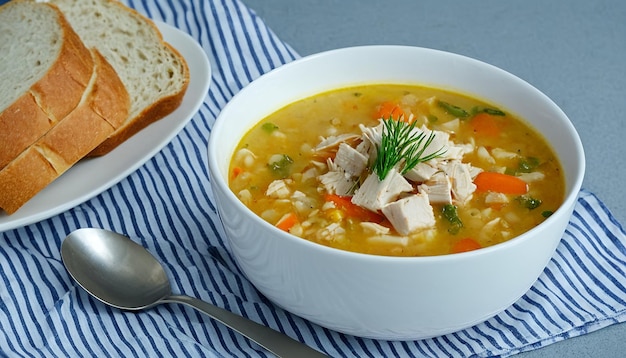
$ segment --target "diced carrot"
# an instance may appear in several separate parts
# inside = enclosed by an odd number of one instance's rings
[[[497,117],[484,112],[478,114],[471,119],[470,124],[474,132],[478,135],[486,136],[491,137],[496,137],[500,135],[501,131],[501,124]]]
[[[482,247],[475,239],[467,237],[460,240],[453,244],[453,245],[451,249],[451,253],[459,253],[471,251],[479,249]]]
[[[241,167],[234,167],[232,173],[232,179],[234,179],[240,174],[244,171],[243,170]]]
[[[406,115],[405,114],[404,111],[396,104],[394,102],[386,101],[381,104],[378,109],[376,113],[376,119],[382,118],[386,120],[391,117],[396,120],[398,120]]]
[[[364,221],[369,222],[381,223],[384,219],[384,216],[359,206],[351,202],[351,196],[342,196],[334,194],[326,194],[325,199],[327,201],[333,202],[337,208],[343,210],[347,216]]]
[[[290,229],[298,223],[298,219],[296,214],[292,212],[286,214],[277,222],[275,226],[284,231],[289,232]]]
[[[528,189],[527,183],[515,176],[493,172],[480,172],[474,180],[474,184],[477,186],[476,190],[480,192],[485,192],[489,191],[507,194],[514,194],[521,195],[527,193]]]

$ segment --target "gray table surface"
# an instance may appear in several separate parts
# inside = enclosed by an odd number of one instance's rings
[[[554,100],[572,120],[582,139],[587,159],[587,170],[583,187],[598,195],[622,225],[626,225],[626,192],[623,188],[626,175],[626,160],[624,140],[626,121],[626,0],[579,0],[557,1],[533,0],[484,0],[479,2],[458,0],[393,0],[389,1],[357,0],[242,0],[258,14],[279,37],[288,43],[302,56],[337,48],[361,45],[384,44],[410,45],[438,49],[469,56],[502,68],[526,80]],[[522,357],[626,357],[626,322],[518,355]]]

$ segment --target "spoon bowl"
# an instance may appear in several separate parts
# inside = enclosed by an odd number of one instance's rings
[[[150,307],[156,304],[161,300],[171,295],[171,288],[169,280],[161,264],[143,247],[119,233],[91,228],[77,230],[69,234],[63,242],[61,248],[61,255],[64,263],[69,273],[79,285],[94,297],[107,304],[117,308],[129,310],[138,310]]]
[[[229,311],[192,297],[172,294],[170,282],[162,265],[150,252],[127,237],[118,233],[96,228],[84,228],[71,232],[61,244],[61,256],[64,264],[73,279],[87,292],[102,302],[117,308],[128,310],[139,310],[163,303],[181,303],[196,309],[245,336],[279,357],[321,357],[325,355],[288,336]]]

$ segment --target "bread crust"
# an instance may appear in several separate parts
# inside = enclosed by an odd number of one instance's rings
[[[179,57],[184,68],[185,83],[179,92],[173,95],[161,98],[150,106],[146,108],[134,118],[129,118],[124,125],[123,125],[101,144],[87,155],[87,157],[95,157],[105,155],[125,141],[149,125],[159,120],[173,112],[181,105],[189,83],[189,71],[188,66],[184,58],[175,48],[164,42],[165,45],[175,54]]]
[[[153,33],[159,38],[160,45],[167,49],[171,57],[176,59],[177,63],[180,64],[180,71],[184,82],[177,92],[155,99],[150,105],[143,108],[137,113],[132,113],[123,125],[105,141],[89,154],[88,157],[92,157],[105,155],[135,134],[149,125],[173,112],[181,103],[188,87],[190,75],[188,65],[183,56],[174,48],[164,40],[160,31],[153,21],[135,10],[115,0],[102,0],[97,2],[97,6],[101,5],[109,11],[115,11],[120,13],[120,16],[128,16],[148,27],[145,31]],[[63,10],[76,5],[77,1],[73,0],[68,1],[64,0],[53,0],[52,4],[58,6],[63,12]],[[81,26],[76,24],[72,17],[68,15],[69,22],[74,24],[79,36],[86,36],[81,30]],[[96,47],[102,49],[103,54],[107,59],[107,51],[103,48],[107,47],[106,41],[102,43],[92,44]],[[88,44],[90,43],[89,39],[83,37],[83,41]],[[115,68],[116,64],[112,59],[109,59]],[[99,24],[94,24],[95,27],[102,26]],[[127,81],[122,75],[122,81]],[[99,21],[95,17],[93,21]]]
[[[97,51],[93,50],[94,67],[93,82],[87,88],[79,105],[43,136],[0,171],[0,207],[10,214],[16,211],[40,191],[66,171],[108,137],[128,116],[130,101],[127,91],[113,68]]]
[[[46,6],[52,9],[62,34],[62,43],[58,57],[43,77],[38,80],[27,92],[23,94],[12,104],[0,113],[0,170],[15,158],[30,145],[53,127],[60,119],[65,117],[78,105],[91,77],[93,69],[93,62],[90,52],[85,46],[60,11],[56,7],[46,4],[37,4],[26,1],[16,1],[15,4],[9,3],[3,6],[18,6],[29,3],[33,6]]]

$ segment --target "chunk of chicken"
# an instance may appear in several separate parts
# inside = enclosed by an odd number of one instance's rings
[[[361,222],[360,225],[364,230],[365,231],[369,233],[382,235],[387,234],[389,233],[390,229],[387,227],[376,223],[370,222]]]
[[[274,198],[283,199],[288,198],[291,194],[291,190],[288,186],[288,179],[281,179],[279,180],[275,180],[271,182],[266,191],[266,195]]]
[[[485,203],[489,205],[494,204],[506,204],[509,202],[509,198],[506,194],[494,192],[488,192],[485,197]]]
[[[381,209],[387,204],[395,200],[401,193],[413,191],[413,187],[396,169],[392,169],[382,182],[376,174],[370,174],[362,184],[360,188],[356,192],[351,201],[355,204],[375,212]]]
[[[514,159],[519,157],[518,153],[506,151],[500,148],[495,148],[491,150],[491,155],[497,160],[499,160]]]
[[[330,136],[326,138],[322,137],[320,143],[315,147],[315,151],[324,151],[332,148],[337,147],[342,143],[359,138],[359,135],[355,134],[343,134],[336,136]]]
[[[338,223],[332,223],[327,226],[321,230],[317,232],[316,237],[318,240],[333,241],[341,240],[345,233],[345,229]]]
[[[470,200],[477,186],[473,182],[469,164],[463,163],[459,161],[451,161],[441,166],[441,167],[449,177],[452,184],[452,193],[454,198],[458,203],[463,204]]]
[[[420,185],[420,189],[428,194],[429,202],[432,204],[452,204],[452,185],[451,181],[446,173],[440,171],[434,175],[427,181],[424,184]]]
[[[527,183],[530,183],[543,180],[545,178],[545,174],[541,172],[532,172],[528,173],[524,173],[519,175],[518,177]]]
[[[412,131],[424,132],[425,138],[429,138],[432,133],[434,136],[431,142],[425,149],[421,156],[425,157],[431,155],[435,153],[442,153],[442,158],[446,158],[450,148],[450,137],[449,133],[441,131],[433,131],[424,126],[419,129],[416,128]]]
[[[391,223],[396,231],[402,235],[406,235],[417,230],[433,227],[436,223],[433,209],[429,202],[428,194],[424,193],[411,195],[388,204],[383,207],[382,211],[385,216]]]
[[[430,180],[433,175],[439,170],[426,162],[420,162],[414,167],[403,175],[408,179],[415,182],[424,182]]]
[[[341,168],[338,166],[329,158],[327,161],[329,171],[322,175],[318,176],[318,179],[327,192],[339,195],[351,195],[356,183],[355,179],[354,179]]]
[[[370,127],[360,124],[359,127],[361,129],[362,135],[363,140],[369,141],[372,145],[376,146],[380,145],[384,128],[383,120],[380,120],[378,125],[374,127]]]
[[[367,166],[368,158],[354,148],[345,143],[341,143],[337,152],[334,163],[338,166],[342,168],[348,176],[360,176],[363,171]]]

